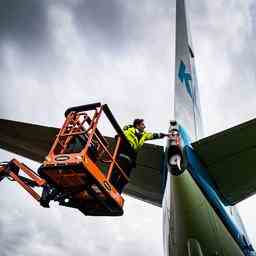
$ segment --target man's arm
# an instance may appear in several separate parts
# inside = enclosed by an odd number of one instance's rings
[[[146,140],[160,139],[166,137],[170,135],[163,133],[154,133],[146,132]]]

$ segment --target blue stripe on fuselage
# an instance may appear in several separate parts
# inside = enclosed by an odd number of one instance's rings
[[[227,210],[225,206],[222,202],[220,198],[214,189],[214,185],[211,180],[207,173],[206,169],[201,163],[193,149],[189,146],[185,146],[184,151],[187,161],[188,165],[188,169],[191,175],[207,199],[230,233],[235,240],[238,244],[241,249],[247,256],[252,255],[252,250],[251,252],[252,247],[248,248],[244,240],[244,236],[242,232],[238,228],[231,218],[230,214]]]

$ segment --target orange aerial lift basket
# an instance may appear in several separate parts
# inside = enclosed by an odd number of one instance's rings
[[[17,182],[31,194],[43,207],[48,207],[51,200],[58,201],[60,205],[80,209],[85,215],[100,216],[119,216],[123,214],[123,208],[124,200],[117,188],[119,181],[126,185],[128,178],[124,170],[118,165],[118,154],[121,143],[127,143],[126,139],[120,127],[106,104],[95,103],[91,104],[70,108],[65,112],[66,119],[53,144],[48,155],[38,170],[38,175],[15,159],[10,162],[0,166],[0,180],[4,177],[8,177]],[[99,123],[102,116],[109,121],[117,136],[110,141],[103,137],[98,128]],[[41,197],[32,188],[37,186],[43,188]],[[28,177],[20,176],[20,170],[24,171]],[[115,183],[113,184],[113,172],[115,172]]]

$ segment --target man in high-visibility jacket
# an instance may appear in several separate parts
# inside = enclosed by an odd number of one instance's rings
[[[124,134],[129,144],[128,146],[125,142],[121,143],[119,150],[117,161],[124,172],[129,178],[132,168],[136,167],[137,154],[140,150],[145,142],[148,140],[159,139],[170,135],[163,133],[156,133],[146,132],[145,129],[146,127],[143,119],[135,119],[132,125],[128,125],[123,128]],[[112,173],[111,179],[111,183],[116,187],[119,193],[122,192],[127,182],[123,179],[119,179],[115,168]]]

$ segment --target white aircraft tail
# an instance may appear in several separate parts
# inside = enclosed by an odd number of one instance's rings
[[[188,23],[188,19],[186,13],[186,9],[185,0],[177,0],[176,3],[176,48],[175,52],[176,56],[175,65],[175,81],[174,104],[174,112],[175,118],[181,126],[187,130],[189,136],[193,141],[198,139],[202,137],[202,125],[201,112],[198,88],[196,73],[195,71],[194,56],[189,28]]]

